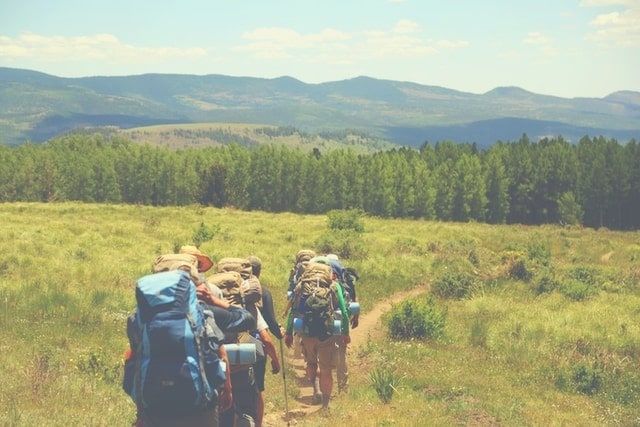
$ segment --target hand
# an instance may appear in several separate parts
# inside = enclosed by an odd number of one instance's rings
[[[289,334],[286,334],[285,337],[285,346],[286,344],[287,348],[291,348],[291,347],[293,343],[293,336]]]
[[[286,333],[286,330],[281,326],[279,326],[280,334],[281,337],[284,337]]]
[[[228,309],[232,306],[231,305],[228,300],[218,298],[214,296],[212,296],[213,305],[226,309]]]
[[[272,360],[271,363],[272,370],[272,374],[277,374],[279,373],[281,368],[278,360]]]
[[[221,413],[227,410],[232,406],[233,402],[233,398],[231,384],[224,383],[225,385],[219,396],[219,409]]]
[[[354,329],[358,327],[359,323],[359,316],[357,315],[355,316],[353,316],[350,321],[352,329]]]

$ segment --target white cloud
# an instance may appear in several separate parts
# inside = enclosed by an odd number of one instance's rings
[[[553,40],[546,35],[540,32],[529,32],[526,36],[522,41],[525,44],[529,45],[539,53],[547,57],[556,56],[559,52],[557,48],[553,46]]]
[[[407,19],[397,21],[391,29],[385,30],[378,29],[349,33],[330,28],[314,33],[303,34],[289,28],[277,27],[258,28],[243,34],[243,38],[249,42],[235,47],[234,50],[247,52],[258,58],[277,59],[297,58],[315,63],[348,64],[360,60],[406,57],[418,57],[437,53],[441,51],[467,47],[469,43],[463,40],[429,40],[422,35],[423,31],[418,23]]]
[[[551,40],[546,36],[543,34],[539,32],[529,32],[523,41],[525,44],[538,45],[544,45],[549,44]]]
[[[590,23],[594,30],[587,35],[587,39],[595,42],[602,46],[640,46],[640,0],[582,0],[580,4],[585,7],[593,7],[616,6],[618,10],[611,12],[597,15]]]
[[[168,47],[143,47],[135,46],[121,42],[116,36],[109,34],[98,34],[72,37],[62,36],[46,36],[27,32],[16,37],[0,36],[0,57],[7,59],[33,59],[46,61],[93,60],[113,63],[124,62],[154,62],[174,58],[192,58],[206,56],[207,50],[197,47],[186,48]]]
[[[580,3],[581,6],[586,7],[594,7],[615,6],[623,6],[638,7],[640,4],[640,0],[582,0]]]

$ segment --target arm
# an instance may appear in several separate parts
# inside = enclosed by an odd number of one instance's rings
[[[268,329],[265,329],[259,332],[260,338],[263,344],[265,353],[271,358],[272,373],[276,374],[280,372],[280,365],[276,350],[274,345],[268,332],[267,333]]]
[[[217,306],[212,306],[211,309],[214,315],[214,318],[219,328],[225,333],[232,333],[253,330],[256,328],[256,320],[251,313],[244,309],[232,306],[228,310]]]
[[[267,288],[263,286],[262,289],[263,292],[262,297],[263,304],[262,309],[262,314],[269,328],[269,331],[278,339],[282,339],[282,335],[280,330],[280,326],[277,321],[275,317],[273,302],[272,297],[270,292]]]
[[[226,309],[230,307],[230,303],[223,299],[218,298],[213,294],[209,288],[206,283],[200,283],[196,288],[197,298],[202,301],[208,304],[224,308]]]
[[[274,345],[268,332],[268,326],[265,321],[259,308],[257,314],[257,327],[259,336],[262,343],[265,354],[271,358],[272,372],[275,374],[280,371],[280,366],[276,350]]]

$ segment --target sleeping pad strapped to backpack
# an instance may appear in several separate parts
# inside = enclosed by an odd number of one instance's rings
[[[225,374],[217,353],[221,333],[215,324],[212,313],[197,301],[195,286],[187,272],[176,270],[149,275],[137,280],[136,291],[137,307],[134,326],[135,344],[135,369],[125,369],[125,389],[147,414],[175,416],[192,413],[213,406],[217,397],[217,388],[225,381]]]

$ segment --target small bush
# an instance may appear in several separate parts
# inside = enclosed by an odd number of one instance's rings
[[[584,363],[579,363],[572,368],[571,373],[571,381],[574,388],[577,392],[588,395],[592,395],[598,392],[602,384],[602,372],[596,365],[590,366]]]
[[[450,271],[443,274],[432,286],[432,292],[436,295],[442,298],[455,299],[462,299],[468,297],[473,291],[477,285],[474,277],[467,273],[461,272],[452,272]]]
[[[527,282],[530,281],[533,276],[533,272],[529,263],[527,259],[523,258],[519,258],[511,265],[509,269],[509,273],[510,277]]]
[[[581,301],[587,299],[595,293],[594,289],[588,285],[582,282],[575,280],[569,280],[561,284],[559,288],[560,292],[567,297],[575,301]]]
[[[383,403],[387,404],[391,401],[396,388],[399,384],[399,377],[397,377],[391,369],[386,369],[383,367],[377,367],[370,375],[370,380],[378,396]]]
[[[360,234],[365,231],[364,225],[362,221],[363,212],[361,210],[354,209],[350,210],[333,210],[327,213],[328,219],[328,225],[331,230],[350,230]]]
[[[362,257],[366,254],[365,247],[362,241],[360,234],[349,230],[338,230],[326,233],[317,240],[315,245],[318,251],[322,253],[333,253],[337,255],[341,258],[350,259]]]
[[[387,323],[389,335],[392,339],[404,340],[409,339],[418,339],[422,340],[431,339],[437,339],[443,336],[446,318],[446,311],[438,308],[433,299],[429,298],[426,302],[410,300],[405,301],[393,308],[389,315]]]
[[[219,226],[211,227],[207,226],[204,222],[201,222],[199,227],[195,231],[192,237],[192,239],[196,247],[198,247],[203,243],[211,240],[214,236],[214,235],[220,231]]]
[[[527,255],[529,259],[542,265],[547,266],[549,265],[551,258],[551,253],[549,248],[546,244],[539,242],[535,242],[529,244],[527,248]]]
[[[545,293],[549,293],[561,287],[557,280],[549,273],[545,273],[540,276],[535,283],[534,288],[534,292],[538,295]]]
[[[596,269],[583,266],[579,266],[574,268],[569,272],[569,276],[574,279],[587,285],[594,286],[598,284],[599,280],[599,273]]]

